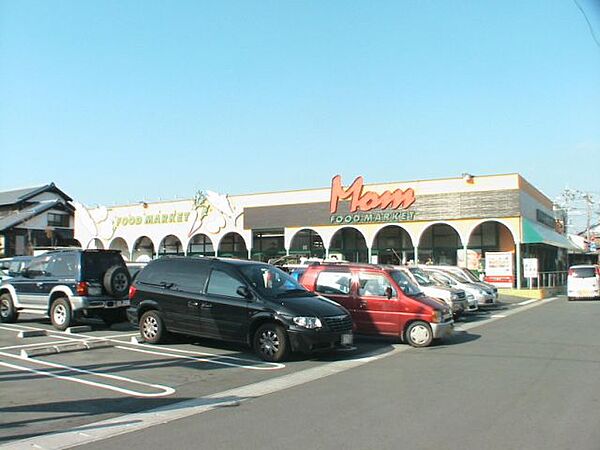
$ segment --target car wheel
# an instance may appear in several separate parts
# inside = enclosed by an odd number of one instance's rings
[[[167,333],[162,319],[158,311],[152,310],[144,313],[141,318],[139,324],[141,337],[146,342],[152,344],[157,344],[164,341]]]
[[[70,304],[67,298],[61,297],[53,302],[50,311],[50,318],[53,326],[58,329],[64,331],[71,325],[72,321],[72,312]]]
[[[405,334],[405,341],[410,345],[414,347],[426,347],[430,345],[433,339],[433,334],[430,326],[427,322],[421,321],[415,321],[410,324],[407,328]]]
[[[127,269],[118,265],[116,265],[109,268],[106,272],[103,278],[103,284],[109,295],[117,297],[124,297],[128,292],[131,281],[131,278]]]
[[[253,343],[254,345],[254,349],[258,356],[265,361],[276,362],[284,360],[287,356],[289,351],[289,346],[287,334],[281,326],[274,323],[266,323],[258,328],[254,335]]]
[[[18,313],[15,308],[12,299],[11,295],[6,293],[0,296],[0,322],[5,323],[11,323],[16,321],[18,317]]]

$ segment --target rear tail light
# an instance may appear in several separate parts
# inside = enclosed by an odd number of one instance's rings
[[[137,292],[137,290],[135,286],[131,285],[129,289],[128,299],[129,298],[131,300],[133,299]]]
[[[77,295],[82,296],[86,296],[88,295],[88,291],[89,283],[85,282],[78,282],[76,285],[76,291]]]

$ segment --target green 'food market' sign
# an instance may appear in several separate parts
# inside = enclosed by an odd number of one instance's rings
[[[394,222],[413,221],[415,220],[416,212],[412,211],[401,211],[403,212],[362,213],[352,214],[330,215],[330,223],[333,224],[368,223],[383,223]]]

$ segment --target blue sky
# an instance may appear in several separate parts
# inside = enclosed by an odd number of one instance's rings
[[[78,201],[91,205],[192,196],[199,188],[234,194],[328,186],[338,172],[346,183],[361,174],[367,183],[458,176],[462,173],[485,174],[518,172],[552,198],[566,186],[599,192],[600,130],[600,50],[574,1],[345,1],[32,1],[0,0],[0,147],[3,167],[0,190],[54,182]],[[596,0],[578,0],[596,33],[600,37],[600,6]]]

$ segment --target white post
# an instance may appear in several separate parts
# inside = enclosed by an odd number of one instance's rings
[[[466,245],[465,244],[463,248],[464,252],[464,267],[467,268],[468,268],[468,246]]]
[[[521,289],[521,251],[520,244],[518,241],[516,244],[515,242],[516,256],[516,271],[517,281],[516,285],[517,289]]]
[[[418,246],[415,246],[414,249],[414,264],[417,264],[418,262]]]

